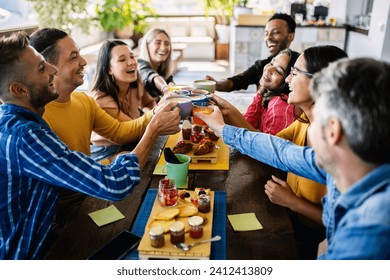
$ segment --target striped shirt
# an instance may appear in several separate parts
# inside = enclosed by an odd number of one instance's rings
[[[82,153],[71,151],[54,133],[40,116],[21,107],[9,104],[0,105],[0,232],[0,259],[39,259],[42,255],[45,240],[48,236],[53,219],[58,195],[57,187],[65,188],[103,199],[112,200],[120,200],[132,191],[133,187],[140,182],[140,171],[138,159],[135,154],[120,155],[111,165],[105,166],[96,162]]]

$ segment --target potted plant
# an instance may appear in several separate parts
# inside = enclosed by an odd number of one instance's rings
[[[238,4],[234,9],[233,14],[235,19],[239,18],[238,17],[238,15],[247,14],[252,14],[252,8],[247,7],[248,1],[249,0],[240,0]]]
[[[40,28],[45,27],[58,28],[64,30],[70,34],[72,30],[76,27],[80,28],[82,32],[87,33],[89,32],[90,20],[92,16],[88,14],[87,7],[90,0],[69,0],[65,1],[51,0],[27,0],[32,3],[32,5],[38,17],[38,21]]]
[[[211,14],[215,16],[217,25],[218,24],[227,25],[229,25],[230,21],[230,17],[232,16],[234,7],[238,4],[239,0],[204,0],[205,8],[205,12],[206,16],[207,16]]]
[[[239,0],[204,0],[205,12],[206,16],[209,16],[211,14],[215,16],[216,22],[216,26],[215,26],[217,34],[218,42],[222,44],[229,43],[229,26],[231,15],[232,17],[234,7],[238,4]]]
[[[136,35],[143,34],[147,27],[146,17],[155,17],[156,13],[150,4],[150,0],[106,0],[104,1],[99,1],[95,8],[96,14],[96,19],[104,31],[109,32],[113,32],[118,37],[125,37],[130,38]],[[133,40],[135,44],[139,40]]]

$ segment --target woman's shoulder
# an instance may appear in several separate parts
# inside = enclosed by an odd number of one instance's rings
[[[91,92],[91,97],[95,99],[95,100],[99,105],[100,107],[105,108],[115,108],[117,107],[116,103],[112,97],[101,91],[98,90],[96,91]]]
[[[138,58],[137,61],[139,66],[142,67],[151,67],[151,64],[147,61],[141,58]]]
[[[90,91],[89,95],[96,100],[96,99],[100,98],[104,96],[105,96],[107,95],[103,92],[99,90],[95,90],[91,92]]]
[[[287,103],[288,95],[282,94],[280,95],[276,95],[272,96],[269,102],[269,107],[271,105],[277,106],[281,106],[285,107],[292,106],[291,104]]]
[[[90,96],[97,101],[99,100],[100,101],[104,101],[113,100],[113,99],[109,94],[108,96],[105,92],[98,90],[92,92],[91,91]]]

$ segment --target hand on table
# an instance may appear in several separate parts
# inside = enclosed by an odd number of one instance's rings
[[[265,186],[265,192],[269,198],[272,203],[280,205],[289,208],[297,197],[296,196],[293,192],[290,186],[283,180],[272,175],[272,180],[268,180]]]

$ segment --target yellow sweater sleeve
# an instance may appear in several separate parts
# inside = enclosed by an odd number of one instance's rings
[[[120,122],[108,114],[96,104],[95,104],[94,108],[95,114],[93,129],[96,133],[116,143],[121,144],[125,144],[139,140],[142,136],[148,124],[153,116],[153,111],[148,112],[139,118],[129,121],[124,122]]]

